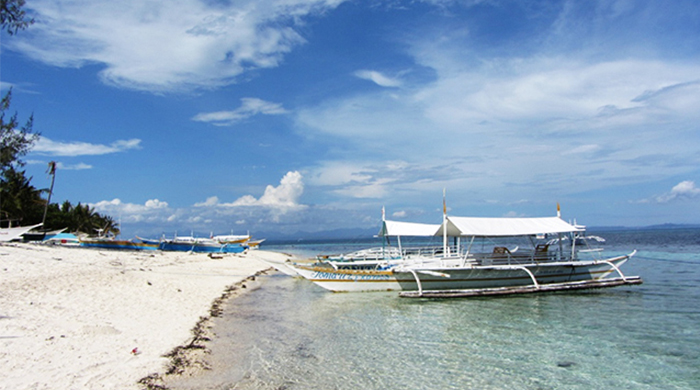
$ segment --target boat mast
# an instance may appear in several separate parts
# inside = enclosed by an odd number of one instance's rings
[[[561,261],[563,257],[563,249],[562,234],[558,232],[559,255],[558,253],[559,259]],[[557,201],[557,217],[561,219],[561,214],[560,205]],[[573,236],[572,239],[573,240]],[[573,241],[572,242],[573,245]]]
[[[443,187],[443,256],[447,257],[450,256],[450,249],[448,245],[447,230],[447,218],[446,197],[445,190]]]

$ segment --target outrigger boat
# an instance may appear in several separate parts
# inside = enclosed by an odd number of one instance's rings
[[[384,238],[384,246],[364,249],[349,253],[333,255],[320,255],[316,257],[318,261],[332,266],[336,268],[351,267],[355,269],[359,267],[369,268],[386,267],[391,263],[402,260],[408,255],[425,254],[433,254],[441,251],[442,247],[420,246],[406,247],[402,241],[402,237],[423,238],[433,238],[440,227],[440,224],[428,224],[386,220],[383,213],[382,227],[377,236]],[[394,238],[396,247],[391,245],[391,238]]]
[[[247,249],[247,245],[244,243],[223,243],[217,240],[205,238],[183,237],[176,237],[172,240],[163,240],[160,244],[159,249],[166,251],[178,251],[200,253],[240,253]]]
[[[0,228],[0,242],[9,242],[13,240],[19,239],[25,234],[31,230],[39,227],[43,224],[35,224],[37,225],[25,226],[21,226],[4,228]]]
[[[427,246],[411,247],[404,247],[402,237],[420,238],[424,239],[434,237],[440,226],[439,224],[427,224],[385,220],[383,212],[382,228],[378,234],[384,241],[384,245],[380,247],[374,247],[343,254],[319,255],[314,259],[306,260],[302,262],[263,260],[279,271],[291,276],[309,276],[305,271],[299,272],[299,270],[312,268],[321,270],[332,269],[359,270],[384,270],[396,265],[404,260],[408,255],[432,255],[442,251],[442,247]],[[392,246],[390,242],[393,237],[396,246]]]
[[[444,216],[442,225],[434,232],[434,236],[443,237],[442,249],[434,252],[401,250],[401,258],[379,260],[356,267],[352,262],[339,266],[339,262],[306,264],[296,263],[289,264],[299,275],[328,290],[340,292],[369,291],[401,291],[400,296],[411,297],[458,297],[509,294],[605,287],[643,283],[639,276],[628,277],[621,272],[620,267],[637,252],[609,258],[601,258],[602,249],[578,248],[576,238],[585,233],[585,227],[565,222],[558,213],[557,217],[530,218],[476,218]],[[524,250],[512,245],[518,237],[531,243],[532,249]],[[449,238],[454,239],[454,245],[448,245]]]
[[[22,237],[23,241],[28,242],[37,242],[46,241],[64,232],[68,228],[59,229],[50,231],[40,230],[32,230],[28,232],[23,234]]]
[[[81,247],[99,248],[106,249],[131,250],[155,250],[159,249],[159,244],[145,241],[139,239],[131,240],[119,240],[111,238],[101,237],[88,237],[84,238],[79,238],[79,242]]]

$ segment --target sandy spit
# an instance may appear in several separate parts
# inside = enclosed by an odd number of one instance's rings
[[[283,261],[288,255],[265,251],[255,251],[213,259],[204,254],[192,254],[177,252],[132,252],[24,244],[8,244],[0,246],[0,378],[0,389],[144,389],[157,384],[159,376],[182,370],[186,362],[178,361],[178,354],[199,349],[199,341],[207,340],[207,319],[215,314],[221,300],[237,294],[261,272],[271,267],[260,259]]]

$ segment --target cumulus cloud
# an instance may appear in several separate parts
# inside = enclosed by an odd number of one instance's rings
[[[192,118],[193,121],[206,122],[218,126],[230,126],[235,124],[255,115],[277,115],[286,114],[287,110],[284,109],[281,104],[269,102],[256,98],[241,98],[242,105],[239,108],[228,111],[222,111],[206,113],[201,113]]]
[[[306,41],[294,28],[307,16],[323,12],[338,6],[344,0],[268,0],[233,2],[210,2],[195,0],[144,0],[136,2],[33,0],[26,5],[39,23],[10,43],[11,47],[45,63],[66,67],[79,67],[89,64],[99,64],[105,67],[100,76],[105,82],[119,87],[156,92],[164,92],[216,87],[233,83],[238,76],[252,69],[277,67],[284,55]]]
[[[164,232],[173,233],[179,231],[226,232],[244,225],[248,228],[261,224],[284,223],[283,217],[293,215],[287,219],[293,220],[294,211],[306,210],[308,206],[298,203],[304,188],[302,175],[296,171],[290,171],[280,181],[278,186],[268,185],[262,195],[258,199],[252,195],[245,195],[229,203],[221,202],[218,196],[211,196],[203,202],[197,203],[190,207],[173,207],[166,201],[151,198],[142,204],[124,202],[120,199],[105,200],[89,204],[98,212],[113,216],[130,230],[145,231],[149,234]]]
[[[147,200],[144,204],[138,204],[122,202],[118,197],[114,199],[101,201],[94,203],[88,204],[98,212],[113,216],[119,221],[129,223],[152,222],[161,222],[166,221],[170,214],[169,206],[167,202],[156,199]]]
[[[694,181],[685,180],[681,182],[672,188],[671,191],[656,198],[656,201],[660,203],[666,203],[671,202],[677,200],[693,198],[700,196],[700,188],[696,188]]]
[[[41,136],[32,149],[33,152],[54,156],[69,156],[102,155],[122,152],[134,149],[140,149],[141,139],[119,140],[108,145],[100,144],[95,144],[83,142],[64,142],[54,141],[46,137]]]
[[[303,210],[308,207],[298,202],[304,190],[303,176],[297,171],[290,171],[280,180],[279,186],[268,185],[261,196],[257,198],[252,195],[245,195],[231,202],[226,203],[222,203],[217,196],[208,197],[206,201],[195,204],[195,208],[199,209],[199,213],[205,214],[209,213],[219,215],[237,215],[244,213],[250,217],[267,218],[274,222],[279,222],[281,216],[293,211]]]
[[[385,87],[400,87],[402,83],[399,79],[389,77],[380,72],[372,70],[358,70],[353,74],[358,78],[371,81],[380,86]]]
[[[208,198],[203,202],[195,203],[194,207],[208,207],[215,206],[219,204],[219,199],[217,196],[213,196]]]
[[[228,207],[249,206],[257,206],[268,207],[278,209],[288,209],[303,208],[304,206],[298,203],[299,199],[303,193],[304,187],[302,176],[298,171],[290,171],[281,180],[279,186],[275,187],[271,185],[267,186],[262,196],[257,199],[251,195],[246,195],[230,203],[221,205]]]

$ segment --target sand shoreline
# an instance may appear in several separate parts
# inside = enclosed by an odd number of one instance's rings
[[[248,289],[242,285],[254,283],[257,275],[271,267],[261,259],[285,260],[289,255],[264,251],[251,251],[246,254],[227,255],[221,259],[213,259],[204,254],[191,254],[179,252],[139,252],[103,250],[24,244],[0,245],[0,369],[3,373],[0,389],[135,389],[158,388],[161,378],[169,372],[181,375],[187,365],[196,370],[198,363],[197,353],[202,350],[202,342],[209,338],[207,321],[218,314],[218,304]]]

